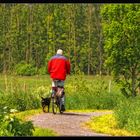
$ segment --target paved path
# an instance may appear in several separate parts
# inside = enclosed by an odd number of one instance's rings
[[[31,120],[32,120],[34,125],[37,126],[44,128],[48,128],[53,130],[59,134],[61,136],[109,136],[109,135],[97,133],[93,132],[87,128],[83,127],[82,124],[83,123],[89,120],[90,120],[91,117],[95,116],[99,116],[105,114],[110,114],[110,112],[95,112],[85,113],[69,112],[65,112],[62,114],[55,114],[55,115],[52,113],[44,113],[37,115],[32,116],[30,119]]]

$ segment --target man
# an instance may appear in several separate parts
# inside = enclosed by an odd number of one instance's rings
[[[48,65],[48,71],[50,75],[50,76],[52,79],[52,97],[56,92],[56,88],[57,86],[64,87],[64,82],[66,78],[67,74],[70,74],[70,63],[67,58],[63,56],[63,51],[60,49],[58,49],[56,55],[55,55],[49,60]],[[62,111],[65,111],[65,107],[64,94],[62,97]]]

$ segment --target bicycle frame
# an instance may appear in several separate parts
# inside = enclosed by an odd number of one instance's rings
[[[63,95],[64,88],[62,87],[57,87],[57,90],[55,94],[54,93],[54,97],[52,97],[52,108],[53,114],[56,114],[57,112],[57,110],[58,108],[61,115],[63,112],[61,109],[62,104],[61,99],[61,98]]]

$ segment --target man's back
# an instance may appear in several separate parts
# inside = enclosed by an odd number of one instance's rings
[[[67,58],[59,54],[57,54],[51,58],[48,64],[48,71],[50,74],[52,79],[65,80],[66,78],[66,74],[69,74],[70,72],[70,63],[67,59]]]

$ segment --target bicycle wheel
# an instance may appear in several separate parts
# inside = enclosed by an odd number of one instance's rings
[[[52,98],[52,108],[53,114],[56,114],[57,113],[57,109],[58,107],[56,98]]]

